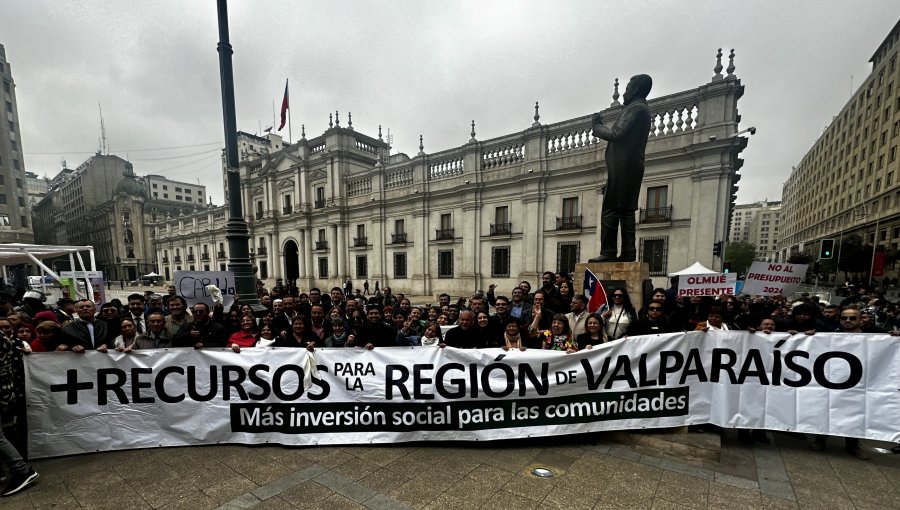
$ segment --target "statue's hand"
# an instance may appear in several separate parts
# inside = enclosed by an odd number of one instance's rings
[[[602,125],[603,123],[602,119],[602,115],[601,113],[597,113],[593,115],[592,120],[592,124],[595,125],[599,124]]]

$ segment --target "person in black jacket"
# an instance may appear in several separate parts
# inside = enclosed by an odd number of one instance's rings
[[[793,335],[799,332],[809,335],[814,334],[818,325],[817,321],[818,315],[818,309],[815,305],[808,303],[798,303],[791,311],[790,318],[776,322],[778,331],[788,332]]]
[[[72,352],[80,352],[95,349],[105,351],[106,347],[107,335],[106,325],[103,321],[95,320],[95,313],[96,307],[92,300],[83,299],[76,302],[76,311],[79,319],[65,325],[62,330],[65,343]]]
[[[371,350],[375,347],[384,347],[397,346],[396,338],[397,334],[395,329],[384,323],[382,319],[383,311],[381,307],[377,305],[371,305],[367,307],[367,321],[362,325],[358,329],[355,340],[354,345],[359,345]]]
[[[662,300],[653,300],[647,305],[646,310],[647,316],[630,325],[628,332],[628,336],[635,336],[666,333],[671,332],[670,323],[666,319],[664,313],[665,305]]]
[[[314,305],[310,307],[310,314],[305,328],[312,334],[317,337],[319,341],[319,345],[324,345],[324,340],[331,336],[333,333],[332,324],[331,320],[326,318],[324,308],[320,305]]]
[[[527,329],[534,325],[536,329],[542,330],[550,328],[555,311],[547,306],[546,307],[545,296],[543,292],[539,290],[533,294],[533,306],[524,308],[520,320],[520,324]],[[536,318],[537,318],[536,324],[533,324]]]
[[[312,350],[315,346],[319,338],[307,328],[306,322],[302,316],[298,316],[293,319],[291,326],[291,331],[284,337],[276,337],[273,347],[282,347],[305,348]]]
[[[193,307],[194,322],[187,333],[178,335],[173,340],[173,347],[193,347],[196,349],[200,349],[204,347],[225,347],[227,338],[224,326],[221,323],[211,320],[209,306],[205,303],[196,303]]]
[[[469,310],[464,310],[460,312],[458,320],[458,326],[447,331],[444,338],[444,342],[439,346],[444,347],[448,346],[463,349],[480,348],[484,348],[482,335],[476,323],[475,315]]]

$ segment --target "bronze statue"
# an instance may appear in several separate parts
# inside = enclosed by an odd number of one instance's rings
[[[592,262],[621,261],[627,262],[635,261],[637,257],[635,234],[636,230],[635,213],[638,208],[638,200],[644,172],[645,151],[650,129],[650,114],[646,99],[652,87],[652,79],[649,75],[639,74],[630,79],[623,97],[625,107],[611,129],[604,126],[600,112],[592,117],[593,135],[608,141],[605,156],[608,177],[603,200],[601,221],[600,256],[589,260]],[[621,222],[622,244],[621,254],[617,256],[618,229]]]

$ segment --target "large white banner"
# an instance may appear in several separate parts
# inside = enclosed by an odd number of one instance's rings
[[[900,441],[900,341],[887,335],[817,334],[813,336],[711,331],[628,338],[572,354],[553,351],[460,350],[424,347],[317,349],[312,360],[300,349],[243,349],[239,354],[226,350],[163,349],[115,353],[39,353],[27,357],[29,453],[34,458],[118,449],[225,443],[338,444],[432,440],[485,440],[712,423],[725,427],[768,429]],[[302,382],[314,364],[318,372],[305,390]]]
[[[796,290],[807,272],[808,264],[773,263],[754,260],[748,272],[741,293],[751,295],[792,295]]]

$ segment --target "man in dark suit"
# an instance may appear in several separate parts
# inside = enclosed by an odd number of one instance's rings
[[[76,311],[78,319],[66,324],[62,329],[65,338],[64,342],[68,350],[79,353],[89,349],[95,349],[105,352],[107,347],[107,334],[106,325],[104,321],[95,320],[96,307],[92,300],[83,299],[76,302]]]

